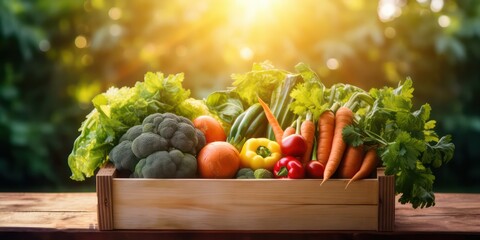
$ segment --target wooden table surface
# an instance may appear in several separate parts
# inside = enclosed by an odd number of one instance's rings
[[[257,231],[252,232],[242,231],[190,231],[186,230],[178,231],[144,231],[140,230],[130,231],[99,231],[97,223],[97,202],[96,193],[0,193],[0,239],[157,239],[312,239],[327,237],[337,239],[387,239],[409,239],[413,236],[419,236],[423,239],[480,239],[480,194],[470,194],[436,193],[436,206],[424,209],[414,209],[409,205],[396,204],[395,228],[394,232],[356,231]]]

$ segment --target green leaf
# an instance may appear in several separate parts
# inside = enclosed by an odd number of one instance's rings
[[[426,164],[430,164],[436,168],[440,167],[444,163],[449,162],[453,157],[455,147],[453,143],[451,143],[451,137],[452,136],[448,135],[441,138],[435,145],[427,144],[426,146],[426,150],[422,157],[422,163]]]
[[[255,63],[252,68],[252,71],[242,74],[232,74],[232,79],[235,81],[231,84],[235,87],[234,91],[236,91],[240,96],[249,106],[253,104],[258,102],[257,97],[261,98],[268,103],[269,103],[272,94],[278,85],[280,85],[289,73],[284,70],[276,69],[268,62],[264,62],[262,63]]]
[[[396,122],[399,128],[406,131],[411,132],[409,133],[416,132],[423,132],[424,128],[424,121],[420,118],[409,112],[397,112],[396,115]]]
[[[290,95],[294,100],[289,106],[290,110],[297,115],[302,116],[306,116],[307,112],[311,112],[313,119],[318,119],[323,112],[328,109],[328,103],[324,99],[324,89],[323,84],[315,80],[311,80],[303,83],[297,84],[295,88],[291,91]]]
[[[435,198],[434,194],[432,190],[433,184],[435,177],[429,169],[424,167],[421,163],[417,162],[417,168],[403,171],[396,176],[396,191],[402,193],[401,198],[400,196],[399,201],[403,204],[407,203],[411,203],[413,208],[435,206]]]
[[[400,132],[395,140],[395,142],[391,145],[398,150],[397,161],[401,161],[401,165],[402,169],[415,169],[417,160],[420,155],[425,149],[425,144],[420,140],[413,138],[406,132]]]
[[[355,147],[357,147],[363,144],[364,142],[362,138],[362,134],[358,131],[362,131],[358,128],[357,128],[353,125],[348,125],[342,130],[342,134],[343,138],[346,143]]]
[[[412,113],[412,115],[424,122],[426,122],[428,121],[430,117],[431,107],[427,102],[426,104],[422,105],[420,109]]]
[[[237,116],[245,110],[244,105],[239,94],[234,91],[217,91],[209,94],[206,99],[205,102],[209,110],[218,116],[221,120],[229,125],[232,125]]]
[[[315,81],[319,82],[320,80],[317,74],[306,64],[302,62],[299,62],[295,67],[296,71],[301,75],[305,82],[306,81]]]

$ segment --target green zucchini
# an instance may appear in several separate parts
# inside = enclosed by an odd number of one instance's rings
[[[237,148],[240,151],[243,144],[246,140],[251,137],[246,136],[246,132],[259,115],[263,113],[263,109],[259,103],[257,103],[252,105],[235,120],[233,126],[227,139],[227,141]]]
[[[258,115],[252,122],[249,126],[245,134],[246,137],[249,138],[256,137],[254,138],[261,137],[265,137],[266,135],[266,128],[268,124],[265,113],[263,111],[258,114]]]
[[[227,142],[230,142],[234,138],[240,124],[245,116],[247,112],[245,111],[238,115],[238,116],[234,121],[231,128],[230,127],[230,131],[227,137]]]

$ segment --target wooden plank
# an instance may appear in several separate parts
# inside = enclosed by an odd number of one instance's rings
[[[34,228],[57,229],[97,229],[96,212],[64,211],[35,211],[31,212],[27,211],[19,211],[15,212],[0,212],[0,228]]]
[[[125,204],[141,201],[146,207],[150,204],[163,205],[206,205],[211,204],[242,205],[255,204],[261,201],[263,205],[282,204],[344,204],[348,205],[363,204],[378,204],[378,181],[374,179],[367,179],[359,181],[345,189],[348,180],[332,179],[320,186],[321,180],[308,179],[294,180],[264,179],[260,180],[246,179],[174,179],[129,179],[115,178],[112,182],[114,204]]]
[[[35,211],[46,212],[62,212],[67,210],[71,212],[97,212],[97,201],[96,197],[92,196],[92,193],[0,193],[0,212],[31,212]]]
[[[107,166],[100,169],[96,176],[96,182],[98,214],[98,225],[100,230],[113,230],[113,220],[114,222],[113,214],[112,191],[112,180],[116,175],[116,170],[112,164],[108,164]]]
[[[138,204],[138,207],[115,205],[114,216],[115,220],[114,229],[154,229],[209,230],[237,230],[241,231],[256,230],[370,230],[376,230],[378,225],[378,208],[374,205],[304,205],[300,206],[284,205],[223,205],[193,206],[143,207]]]
[[[38,228],[61,229],[97,229],[97,224],[96,216],[97,212],[97,199],[94,193],[0,193],[0,228]]]
[[[443,232],[473,232],[480,233],[480,194],[450,193],[435,193],[436,199],[436,204],[434,207],[419,209],[421,208],[413,209],[411,204],[402,205],[397,202],[396,208],[395,229],[396,232],[428,232],[432,231]]]
[[[379,210],[378,215],[379,213],[378,230],[381,231],[393,231],[395,222],[395,180],[394,176],[385,176],[384,169],[380,169],[377,171],[377,175],[379,182]]]

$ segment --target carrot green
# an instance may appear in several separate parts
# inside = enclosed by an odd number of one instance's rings
[[[435,177],[432,170],[448,162],[453,158],[454,146],[449,135],[439,137],[434,130],[435,121],[430,119],[431,106],[426,103],[417,110],[412,110],[413,106],[412,101],[414,88],[412,80],[408,79],[396,88],[385,87],[381,89],[371,89],[369,93],[375,100],[371,109],[358,123],[346,127],[343,132],[344,139],[350,144],[356,146],[363,145],[377,148],[377,152],[386,168],[384,174],[396,176],[396,192],[401,194],[399,200],[402,204],[411,203],[414,208],[435,206],[435,199],[433,188]]]

